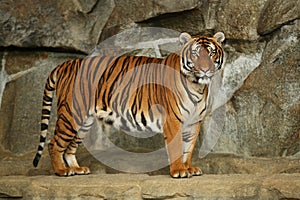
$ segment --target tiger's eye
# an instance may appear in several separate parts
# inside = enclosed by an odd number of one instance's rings
[[[211,50],[210,52],[210,56],[212,56],[216,55],[216,50]]]
[[[196,57],[199,57],[199,52],[196,50],[192,50],[192,55]]]

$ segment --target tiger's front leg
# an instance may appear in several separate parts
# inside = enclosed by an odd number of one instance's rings
[[[167,120],[165,124],[164,125],[164,132],[166,143],[169,158],[170,168],[170,173],[171,177],[176,178],[184,178],[191,177],[191,175],[188,169],[183,163],[183,156],[182,151],[183,153],[182,144],[181,124],[179,121],[175,121]]]
[[[188,170],[190,174],[194,176],[198,176],[202,175],[202,172],[200,168],[198,167],[194,167],[192,164],[192,156],[197,139],[200,132],[201,123],[199,121],[197,124],[193,125],[189,131],[183,133],[183,162],[185,166]]]

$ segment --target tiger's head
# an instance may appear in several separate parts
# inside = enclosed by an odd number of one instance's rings
[[[223,54],[224,52],[221,43],[225,40],[225,36],[223,32],[218,32],[212,37],[204,36],[193,38],[187,33],[181,33],[179,38],[180,42],[183,46],[181,52],[181,71],[186,77],[190,81],[194,83],[205,84],[209,84],[215,72],[220,69],[223,63]]]

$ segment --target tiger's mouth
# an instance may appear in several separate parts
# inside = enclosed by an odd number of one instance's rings
[[[201,84],[208,84],[210,83],[213,76],[214,75],[209,75],[205,74],[201,75],[202,74],[195,74],[195,80],[194,82]]]
[[[198,78],[197,83],[202,84],[209,84],[211,81],[211,77],[205,76],[203,77]]]

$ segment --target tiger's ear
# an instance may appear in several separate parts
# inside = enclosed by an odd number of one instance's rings
[[[223,32],[218,32],[213,36],[217,41],[217,42],[221,43],[225,40],[225,36]]]
[[[191,38],[191,37],[188,33],[184,32],[180,34],[179,40],[181,45],[183,45],[187,43]]]

